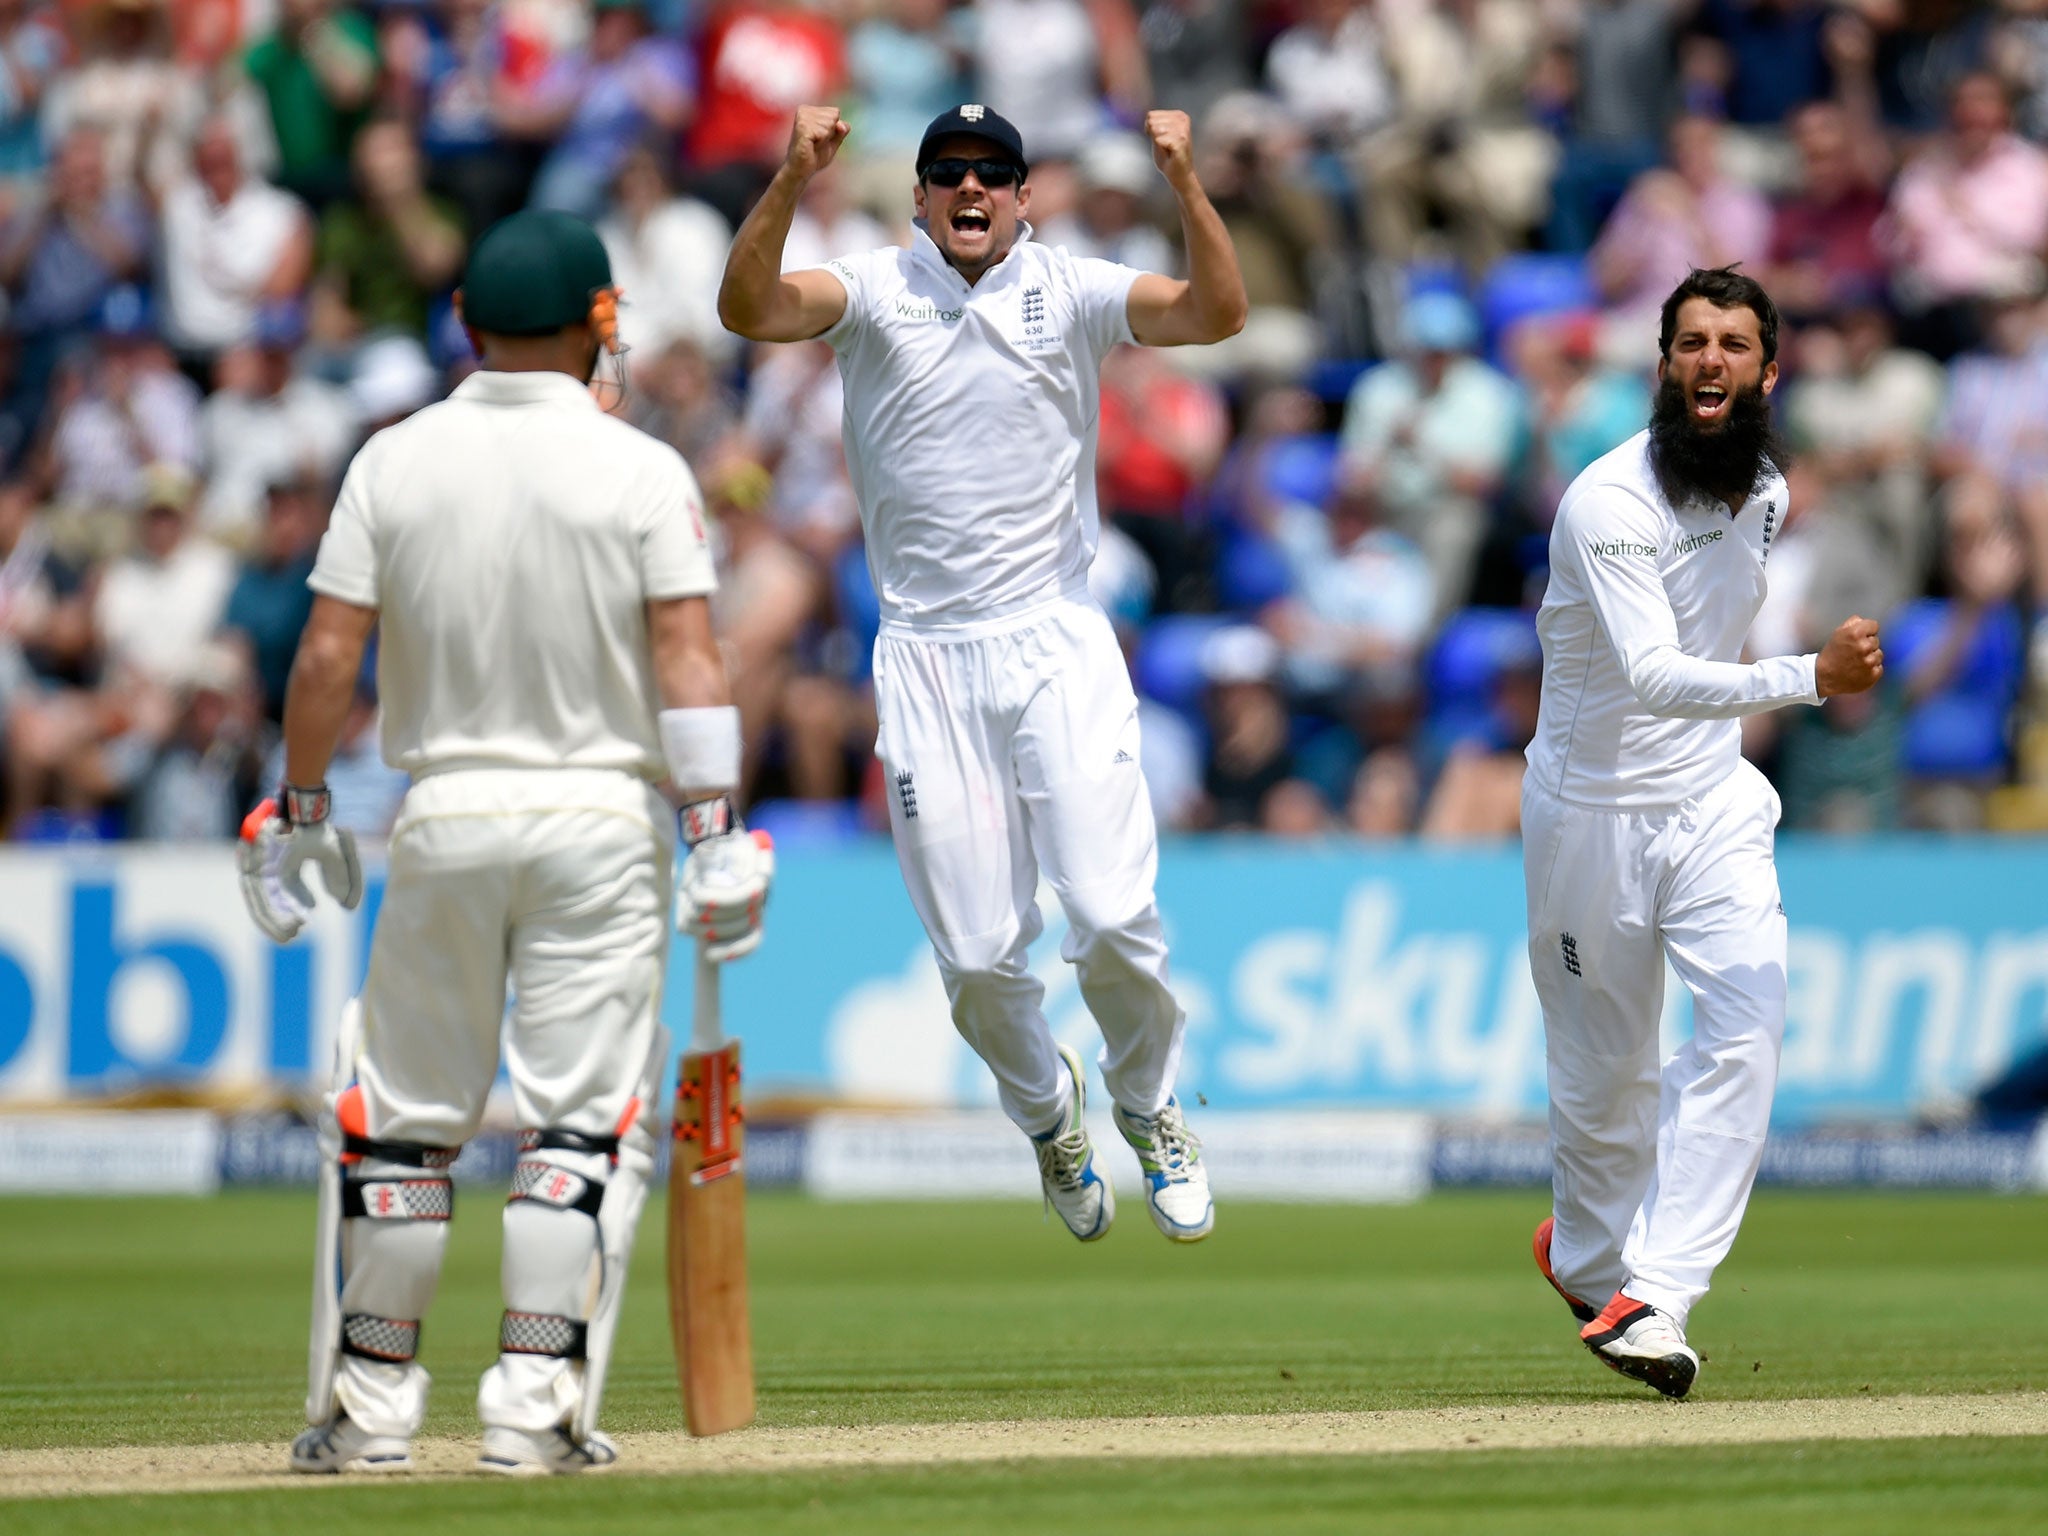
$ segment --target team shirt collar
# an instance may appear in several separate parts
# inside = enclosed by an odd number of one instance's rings
[[[595,412],[598,407],[587,386],[567,374],[556,372],[505,372],[479,369],[468,376],[456,388],[452,396],[469,402],[494,405],[565,404],[576,403]]]
[[[1033,239],[1033,227],[1027,220],[1018,220],[1018,237],[1002,261],[985,273],[982,283],[970,286],[967,281],[946,259],[928,233],[928,220],[913,217],[911,251],[915,261],[947,278],[964,290],[978,292],[1007,281],[1017,269],[1016,258],[1020,247]]]

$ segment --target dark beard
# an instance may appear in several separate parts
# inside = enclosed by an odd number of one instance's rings
[[[1650,426],[1649,460],[1663,494],[1674,507],[1701,496],[1725,503],[1742,501],[1761,490],[1774,472],[1781,472],[1790,462],[1789,450],[1777,430],[1760,384],[1735,390],[1726,424],[1715,430],[1703,429],[1690,414],[1685,394],[1675,379],[1667,377],[1656,394]]]

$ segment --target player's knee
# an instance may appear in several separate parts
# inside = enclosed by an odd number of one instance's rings
[[[1071,958],[1133,956],[1159,949],[1163,943],[1156,903],[1148,891],[1134,891],[1117,882],[1105,882],[1094,886],[1060,893],[1069,924],[1067,947]]]
[[[1025,972],[1023,934],[1014,924],[976,935],[944,938],[936,944],[940,968],[950,994],[956,1001],[964,996],[999,990],[1014,984]]]

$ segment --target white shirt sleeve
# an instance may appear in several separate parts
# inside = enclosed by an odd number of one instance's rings
[[[846,291],[846,306],[839,319],[820,335],[836,351],[843,351],[854,344],[865,331],[869,308],[871,252],[833,258],[817,269],[829,272],[837,278]]]
[[[1660,529],[1649,509],[1627,490],[1610,485],[1595,486],[1560,510],[1560,524],[1588,599],[1636,698],[1649,713],[1665,718],[1720,719],[1758,713],[1792,703],[1817,703],[1814,655],[1776,657],[1747,664],[1711,661],[1688,655],[1680,646],[1676,621],[1659,568]]]
[[[706,534],[703,500],[697,482],[681,456],[667,450],[634,510],[639,541],[639,565],[644,598],[658,600],[709,595],[717,586],[715,569]]]
[[[1083,257],[1070,259],[1079,318],[1083,332],[1098,358],[1108,353],[1115,345],[1134,341],[1128,317],[1128,294],[1139,273],[1137,269],[1101,259]]]
[[[370,481],[372,477],[375,439],[354,458],[345,477],[307,585],[315,592],[366,608],[380,607],[376,545]]]

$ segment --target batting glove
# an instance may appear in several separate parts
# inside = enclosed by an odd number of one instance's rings
[[[306,865],[318,865],[327,893],[345,909],[353,910],[362,902],[363,880],[353,834],[330,825],[331,797],[325,786],[310,790],[285,784],[276,798],[262,801],[241,824],[239,858],[241,894],[254,922],[270,939],[283,944],[299,935],[316,902],[306,878]]]
[[[676,911],[676,931],[696,937],[706,958],[721,963],[750,953],[761,943],[764,908],[775,871],[772,838],[764,831],[748,831],[738,825],[729,803],[723,799],[685,807],[681,819],[683,838],[690,847],[679,878]]]

